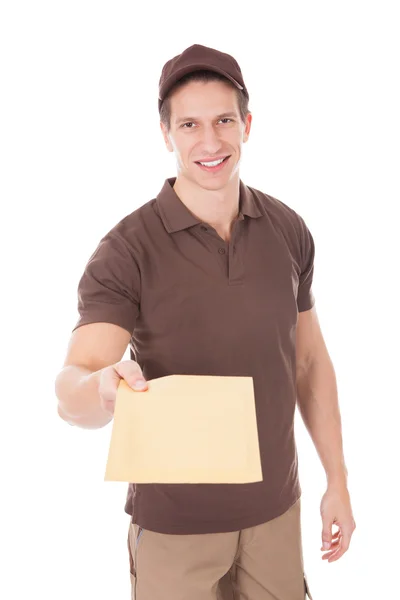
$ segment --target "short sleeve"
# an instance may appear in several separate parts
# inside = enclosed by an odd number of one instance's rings
[[[297,299],[298,312],[305,311],[311,309],[315,303],[315,298],[312,289],[314,270],[315,246],[313,237],[304,220],[299,215],[300,223],[300,254],[301,272],[299,277],[299,281]]]
[[[118,325],[129,331],[132,335],[139,312],[140,300],[140,273],[135,259],[124,240],[118,234],[109,232],[101,241],[87,263],[78,285],[78,311],[80,316],[72,331],[85,324],[97,322],[106,322]]]

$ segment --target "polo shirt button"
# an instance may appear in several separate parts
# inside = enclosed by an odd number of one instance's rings
[[[207,227],[203,225],[201,226],[201,230],[206,231],[207,231]]]
[[[225,249],[223,248],[219,248],[218,252],[221,254],[225,254]]]

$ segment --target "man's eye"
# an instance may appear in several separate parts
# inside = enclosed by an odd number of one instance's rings
[[[192,125],[195,123],[191,122],[187,122],[180,126],[183,128],[193,128],[191,127],[187,127],[188,125]],[[222,121],[229,121],[233,122],[233,119],[227,118],[223,118],[219,120]]]

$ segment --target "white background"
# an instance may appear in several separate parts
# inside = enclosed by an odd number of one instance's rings
[[[240,169],[244,182],[282,200],[301,214],[313,234],[316,246],[314,291],[319,319],[337,375],[349,485],[357,527],[349,550],[337,563],[322,562],[320,501],[325,490],[325,474],[298,412],[296,429],[300,466],[305,566],[314,600],[398,597],[398,496],[395,491],[398,476],[399,332],[399,51],[399,25],[394,2],[316,2],[168,3],[115,1],[4,2],[0,13],[0,74],[2,354],[1,492],[1,596],[7,600],[35,596],[47,599],[130,598],[129,567],[126,539],[130,520],[123,510],[127,484],[103,481],[112,424],[96,432],[69,426],[57,416],[54,380],[63,362],[71,330],[78,318],[76,287],[87,261],[102,236],[119,220],[157,195],[166,177],[175,176],[175,161],[166,149],[160,132],[157,105],[158,82],[163,63],[196,42],[231,53],[239,61],[249,92],[253,124]]]

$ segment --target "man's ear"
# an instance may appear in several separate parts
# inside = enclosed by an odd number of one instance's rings
[[[252,120],[252,115],[250,111],[247,115],[245,124],[245,128],[243,136],[243,142],[247,142],[250,132]]]
[[[164,140],[164,141],[169,152],[173,152],[173,148],[170,141],[168,132],[166,127],[164,123],[160,121],[160,126]]]

